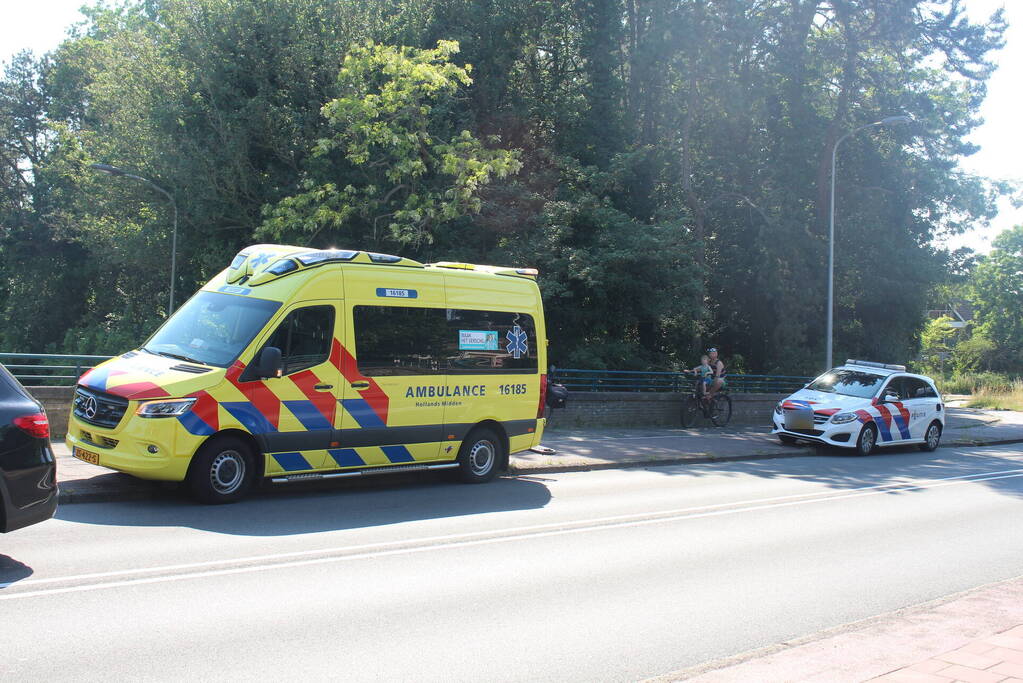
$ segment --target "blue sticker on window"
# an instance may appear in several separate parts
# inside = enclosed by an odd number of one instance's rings
[[[377,288],[376,291],[377,296],[382,297],[394,298],[415,299],[418,297],[417,290],[410,289]]]
[[[219,292],[242,295],[247,295],[251,293],[251,289],[243,287],[226,285],[228,286],[223,286],[218,289]]]

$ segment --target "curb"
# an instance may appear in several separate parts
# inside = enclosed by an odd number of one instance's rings
[[[704,464],[768,460],[801,457],[815,457],[819,455],[817,448],[803,448],[798,450],[730,456],[717,456],[709,455],[697,456],[657,457],[624,461],[568,464],[541,464],[524,466],[510,463],[507,474],[512,475],[548,474],[574,472],[584,472],[617,469],[632,469],[656,466],[667,466],[685,464]],[[86,503],[129,502],[162,499],[174,499],[175,493],[170,486],[165,487],[140,480],[138,487],[117,490],[81,491],[69,490],[61,487],[58,494],[58,505]],[[1018,444],[1023,443],[1023,438],[983,441],[954,441],[943,445],[947,446],[993,446]]]
[[[729,462],[766,460],[799,457],[814,457],[817,453],[813,452],[788,451],[779,453],[757,453],[735,456],[717,456],[707,455],[699,456],[659,457],[616,462],[610,462],[525,466],[509,465],[508,474],[523,475],[534,473],[555,473],[617,469],[632,469],[653,466],[662,466],[682,464],[703,464]]]

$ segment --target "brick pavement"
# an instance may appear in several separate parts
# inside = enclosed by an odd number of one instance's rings
[[[964,681],[970,683],[1023,683],[1023,624],[994,635],[975,640],[966,645],[883,675],[871,680],[907,683],[948,683],[952,681]]]

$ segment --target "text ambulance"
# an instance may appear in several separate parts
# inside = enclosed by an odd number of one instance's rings
[[[451,263],[423,264],[397,256],[345,250],[315,250],[291,246],[259,245],[243,249],[229,265],[176,312],[142,347],[114,358],[82,376],[76,390],[66,441],[77,458],[147,479],[186,481],[195,498],[208,503],[233,502],[263,476],[277,482],[400,471],[456,468],[465,482],[486,482],[507,465],[508,454],[538,446],[544,425],[546,341],[542,306],[534,270]]]

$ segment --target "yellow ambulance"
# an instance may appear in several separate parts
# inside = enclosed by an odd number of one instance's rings
[[[167,320],[146,343],[85,373],[77,384],[66,441],[76,458],[146,479],[184,481],[196,499],[208,503],[233,503],[264,477],[279,482],[416,470],[456,469],[465,482],[485,482],[508,464],[508,454],[538,446],[544,426],[546,342],[542,305],[535,270],[443,262],[426,265],[403,257],[358,251],[258,244],[247,248]]]

